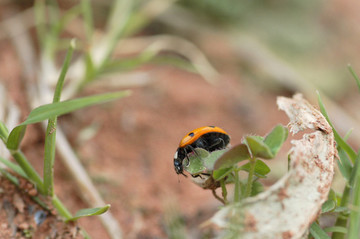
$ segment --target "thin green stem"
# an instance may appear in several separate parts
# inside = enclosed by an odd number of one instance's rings
[[[358,76],[355,72],[350,64],[348,64],[348,68],[350,72],[356,81],[359,91],[360,91],[360,80]]]
[[[228,204],[227,195],[227,191],[225,183],[225,180],[223,179],[221,180],[220,181],[220,185],[221,185],[223,200],[224,198],[224,203],[225,205]]]
[[[360,162],[359,164],[360,159],[358,156],[357,160],[356,165],[355,163],[356,168],[353,169],[355,174],[357,174],[353,177],[355,178],[353,186],[352,195],[352,209],[350,215],[349,231],[348,238],[356,238],[359,236],[360,216]],[[359,157],[360,153],[359,151],[358,155]]]
[[[76,42],[75,39],[72,39],[65,58],[60,75],[58,79],[54,94],[53,101],[53,103],[59,102],[60,100],[61,93],[65,79],[66,74],[70,65],[73,53],[76,46]]]
[[[234,191],[234,202],[240,202],[241,200],[241,185],[240,181],[239,174],[238,170],[234,170],[234,179],[235,183],[234,188],[235,186]]]
[[[346,185],[343,192],[341,200],[340,207],[345,207],[348,205],[349,201],[351,188],[350,187],[347,183]],[[344,213],[340,213],[339,216],[338,216],[334,226],[339,227],[347,227],[348,215],[344,215]],[[345,234],[340,232],[334,232],[332,235],[332,239],[341,239],[345,238]]]
[[[34,8],[35,14],[34,13],[36,25],[36,29],[38,40],[40,43],[40,45],[44,45],[45,40],[46,36],[46,32],[45,19],[46,19],[45,14],[45,0],[36,0],[34,4]]]
[[[86,39],[88,39],[87,40],[89,44],[93,35],[93,27],[94,29],[93,23],[92,12],[91,8],[91,4],[90,0],[85,0],[81,1],[81,7],[82,15],[84,19],[84,23]]]
[[[56,135],[56,126],[57,118],[55,117],[50,119],[49,118],[45,139],[44,160],[44,186],[46,195],[51,196],[54,194],[54,184],[53,179],[54,179],[53,175],[55,158],[56,144],[55,145]]]
[[[72,217],[72,215],[63,204],[55,194],[52,198],[52,203],[53,205],[57,210],[60,215],[65,218],[65,220],[73,218]]]
[[[19,150],[15,151],[11,151],[11,153],[15,160],[23,170],[31,181],[34,183],[37,188],[37,189],[41,194],[45,194],[45,192],[43,182],[41,178],[26,158],[24,154]]]
[[[55,159],[55,154],[56,148],[55,144],[56,138],[57,116],[49,118],[45,137],[44,160],[44,167],[43,171],[44,179],[44,186],[46,195],[53,196],[54,192],[54,178],[53,174]],[[75,42],[76,41],[72,40],[63,64],[62,70],[59,77],[55,90],[53,99],[53,103],[56,103],[60,101],[61,93],[65,79],[66,74],[69,67],[72,56],[75,46]]]
[[[250,161],[250,168],[249,172],[246,186],[245,197],[249,197],[251,194],[252,190],[253,178],[255,169],[256,159],[257,158],[251,158]]]

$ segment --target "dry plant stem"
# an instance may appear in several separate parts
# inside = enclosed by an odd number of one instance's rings
[[[57,75],[59,72],[49,72],[45,76],[39,72],[35,72],[35,69],[40,69],[36,64],[35,52],[32,45],[29,35],[19,19],[13,19],[7,23],[4,27],[11,38],[23,66],[26,87],[31,107],[33,108],[39,105],[49,103],[51,100],[51,96],[52,92],[40,81],[34,84],[33,79],[38,79],[40,75],[45,79],[47,79],[47,75]],[[102,200],[99,193],[95,187],[73,151],[66,138],[59,127],[57,129],[57,147],[58,151],[62,157],[61,158],[70,171],[70,172],[77,183],[81,194],[91,207],[103,206],[105,204]],[[122,239],[122,232],[118,223],[111,213],[108,212],[99,216],[110,237],[113,239]],[[21,37],[16,36],[18,32],[22,32]],[[46,125],[44,123],[44,129],[46,129]],[[37,92],[40,88],[41,92]],[[48,101],[43,100],[48,98]]]
[[[57,138],[56,145],[63,162],[67,167],[75,179],[81,192],[82,197],[87,203],[93,207],[104,206],[105,204],[97,190],[83,167],[71,147],[63,133],[61,129],[58,126],[57,133]],[[99,216],[104,225],[112,239],[122,239],[122,231],[116,220],[111,213],[107,212],[107,213],[100,215]]]
[[[227,204],[225,200],[217,195],[216,190],[214,189],[212,189],[212,193],[215,198],[225,205]]]
[[[248,198],[241,202],[227,206],[220,210],[210,221],[221,227],[225,228],[224,233],[231,238],[232,235],[241,235],[241,238],[255,238],[270,239],[285,238],[292,239],[301,238],[307,233],[307,229],[317,217],[321,210],[321,206],[326,199],[332,182],[334,171],[334,157],[337,153],[333,134],[330,126],[320,112],[315,109],[300,95],[296,95],[292,98],[278,97],[278,105],[281,110],[284,110],[290,119],[289,128],[293,134],[306,129],[311,129],[315,131],[308,134],[304,134],[302,140],[292,140],[293,147],[291,150],[291,164],[290,171],[285,175],[276,183],[266,191],[254,197]]]

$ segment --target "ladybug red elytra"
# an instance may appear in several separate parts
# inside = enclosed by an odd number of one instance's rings
[[[183,162],[185,158],[188,158],[188,154],[194,151],[194,149],[199,148],[205,149],[209,152],[226,148],[230,141],[230,136],[222,129],[218,127],[214,126],[205,126],[196,129],[190,132],[180,141],[179,146],[174,156],[174,167],[177,174],[181,174],[186,176],[183,171]]]

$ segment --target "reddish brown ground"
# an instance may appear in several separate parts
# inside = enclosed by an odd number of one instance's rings
[[[79,227],[73,223],[68,223],[66,224],[49,210],[43,208],[29,196],[31,190],[33,190],[33,185],[27,182],[23,179],[19,178],[21,191],[11,182],[1,176],[0,179],[0,238],[4,239],[11,238],[20,238],[53,239],[57,238],[70,239],[79,239],[84,238],[80,233]]]
[[[215,60],[222,77],[216,85],[209,84],[197,75],[169,67],[149,67],[142,69],[153,74],[154,81],[144,87],[133,89],[133,94],[129,97],[116,102],[81,110],[72,114],[60,118],[59,122],[95,183],[107,203],[111,203],[111,211],[119,222],[124,232],[125,238],[166,238],[166,217],[176,209],[186,224],[187,230],[194,238],[199,238],[199,225],[213,214],[221,204],[212,195],[210,191],[205,191],[191,182],[191,178],[176,175],[173,166],[173,156],[180,140],[186,133],[195,128],[206,125],[218,125],[230,134],[232,144],[240,143],[243,134],[255,134],[262,135],[269,131],[275,124],[287,122],[285,115],[276,109],[276,96],[248,80],[242,78],[230,49],[218,39],[212,38],[201,44],[210,58]],[[6,86],[12,98],[23,109],[23,118],[29,112],[21,79],[22,66],[18,62],[16,54],[9,41],[3,39],[0,43],[0,79]],[[59,157],[56,162],[55,173],[56,192],[72,212],[88,206],[82,201],[77,188]],[[39,126],[30,126],[23,144],[23,150],[38,171],[42,173],[43,143],[43,132]],[[93,238],[109,239],[97,217],[82,218],[79,222]],[[76,140],[81,130],[93,124],[99,125],[99,129],[95,137],[85,142],[80,143]]]
[[[94,123],[101,125],[98,134],[91,140],[77,147],[78,152],[89,172],[95,180],[106,201],[112,205],[112,212],[116,215],[127,234],[133,230],[134,224],[140,222],[142,226],[136,238],[151,238],[164,237],[164,211],[169,210],[171,206],[176,207],[185,218],[187,222],[196,222],[187,226],[195,228],[207,217],[196,219],[205,213],[209,216],[221,205],[212,195],[210,191],[205,191],[192,183],[191,179],[176,175],[173,166],[173,156],[180,140],[187,132],[197,127],[208,125],[216,125],[222,127],[231,135],[233,144],[240,143],[243,133],[253,133],[262,134],[269,130],[282,117],[276,108],[275,97],[264,93],[254,92],[249,88],[245,90],[237,80],[226,76],[215,86],[208,84],[198,76],[168,68],[156,70],[157,80],[145,87],[134,90],[133,95],[115,103],[80,111],[60,120],[70,138],[75,140],[80,129]],[[90,226],[88,230],[96,235],[97,231]],[[60,175],[58,180],[64,181],[64,175]],[[67,198],[68,204],[75,199]],[[261,98],[257,97],[258,94],[262,94]]]
[[[111,203],[111,211],[119,221],[125,235],[141,238],[166,238],[164,216],[176,209],[185,220],[189,231],[198,231],[199,224],[211,216],[221,204],[212,195],[210,191],[205,191],[191,182],[191,178],[176,175],[173,166],[173,156],[180,140],[189,130],[206,125],[216,125],[225,129],[231,136],[232,144],[239,143],[244,133],[264,134],[279,122],[286,123],[285,116],[276,109],[275,96],[238,79],[235,71],[223,74],[217,85],[211,85],[195,74],[189,73],[170,67],[144,68],[144,71],[151,71],[155,80],[144,87],[133,89],[133,94],[129,97],[116,102],[81,110],[70,115],[60,118],[59,122],[67,135],[107,203]],[[57,193],[72,212],[87,206],[80,198],[77,187],[58,158],[55,169],[56,178],[55,183]],[[24,112],[28,112],[25,98],[21,97],[23,93],[19,75],[11,71],[19,68],[13,49],[2,47],[2,61],[13,62],[2,74],[2,79],[12,79],[5,81],[14,99],[24,107]],[[43,134],[39,126],[33,126],[28,129],[23,145],[23,150],[38,170],[42,172]],[[108,238],[99,220],[95,217],[80,219],[80,224],[95,238]],[[96,124],[100,127],[95,137],[88,141],[80,144],[76,140],[80,131],[92,124]]]

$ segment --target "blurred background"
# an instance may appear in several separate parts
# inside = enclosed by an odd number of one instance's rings
[[[196,128],[207,125],[218,125],[230,134],[232,145],[240,143],[244,134],[264,135],[278,123],[287,124],[287,117],[276,108],[276,97],[301,93],[316,106],[316,89],[320,92],[332,120],[343,135],[353,128],[350,141],[357,149],[360,143],[359,106],[360,101],[357,86],[347,67],[350,63],[356,72],[360,72],[359,39],[360,2],[353,0],[312,1],[308,0],[258,0],[254,1],[240,0],[181,0],[55,1],[0,0],[0,96],[5,118],[15,110],[20,123],[35,106],[51,102],[53,89],[70,40],[77,39],[77,46],[63,91],[63,99],[122,89],[131,89],[133,95],[115,102],[78,111],[60,118],[59,122],[61,129],[104,201],[111,204],[111,213],[122,230],[124,238],[211,238],[212,231],[199,225],[210,217],[221,205],[211,194],[192,183],[190,178],[176,175],[173,166],[173,156],[183,135]],[[92,203],[86,198],[62,159],[58,156],[55,168],[55,188],[58,195],[73,212]],[[29,128],[22,146],[25,153],[41,173],[42,165],[44,133],[38,124]],[[287,153],[291,145],[287,143],[278,158],[272,162],[272,171],[264,183],[270,185],[283,175],[287,168]],[[97,217],[81,218],[80,223],[93,238],[117,238],[110,235]],[[341,180],[333,185],[341,185]]]

